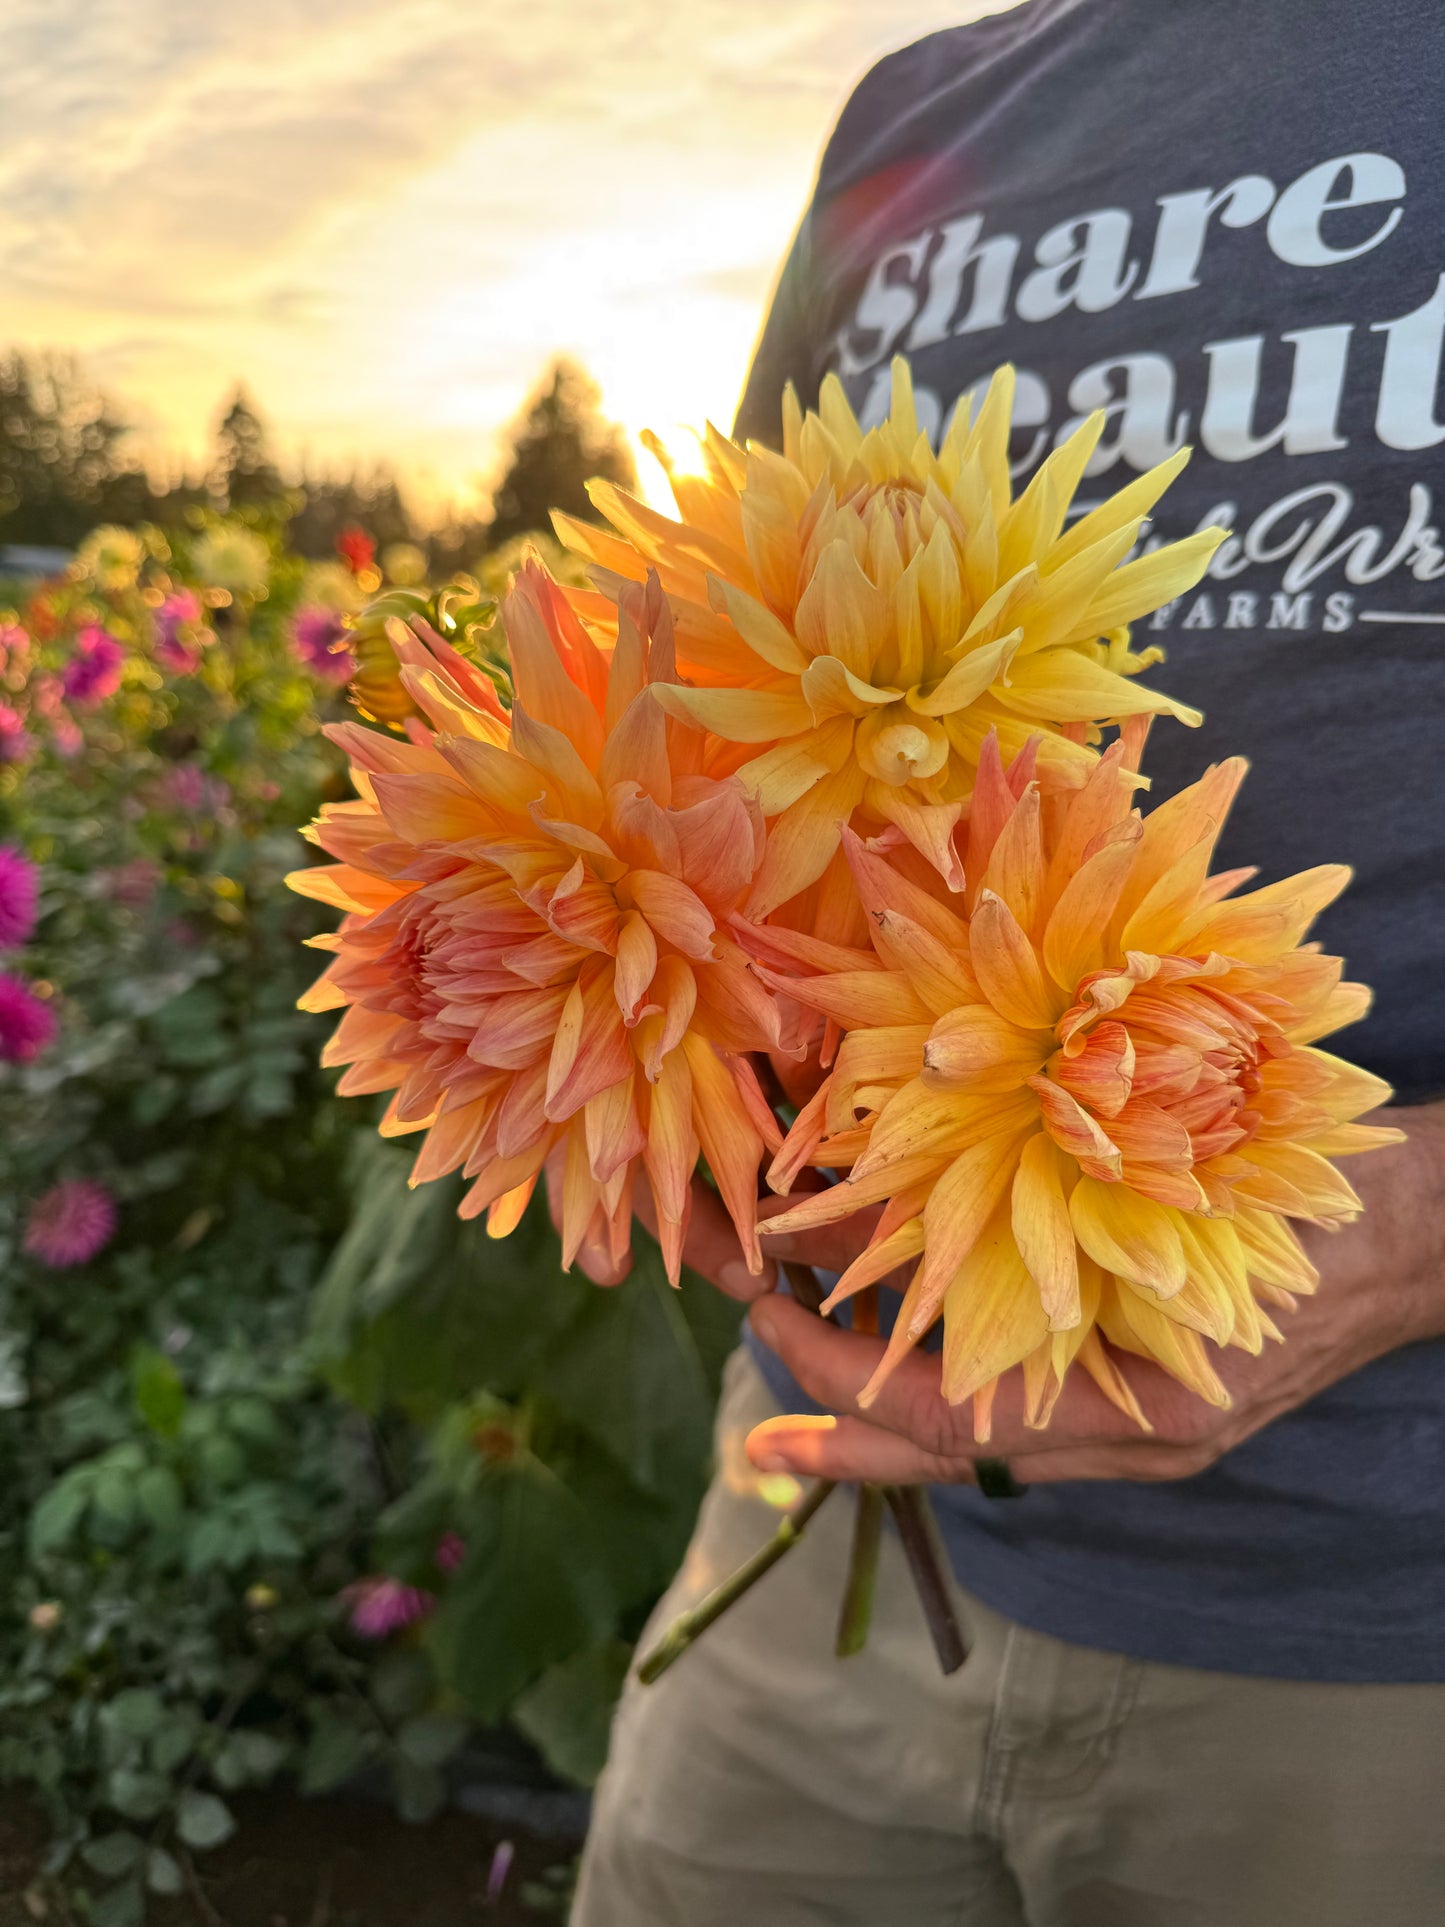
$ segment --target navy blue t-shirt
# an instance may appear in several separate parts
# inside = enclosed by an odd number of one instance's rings
[[[1314,933],[1378,994],[1374,1011],[1341,1045],[1413,1103],[1445,1094],[1445,545],[1445,120],[1440,107],[1445,21],[1436,0],[1029,0],[1029,4],[930,37],[882,61],[842,112],[764,329],[738,420],[740,433],[775,442],[784,380],[812,400],[826,371],[836,370],[866,425],[886,414],[890,356],[910,356],[924,422],[941,427],[957,399],[1008,359],[1019,368],[1013,449],[1019,486],[1078,418],[1103,405],[1110,422],[1080,494],[1087,505],[1190,442],[1194,459],[1159,508],[1151,535],[1170,540],[1214,521],[1233,528],[1201,585],[1135,630],[1168,650],[1156,684],[1206,712],[1201,730],[1156,723],[1148,754],[1155,796],[1169,796],[1223,755],[1244,753],[1253,765],[1220,848],[1219,865],[1259,864],[1264,882],[1325,861],[1351,863],[1356,880]],[[959,1486],[934,1494],[959,1579],[997,1609],[1066,1640],[1204,1668],[1325,1680],[1445,1680],[1445,1341],[1385,1356],[1257,1435],[1205,1474],[1180,1482],[1043,1485],[1002,1506]],[[757,1353],[782,1404],[807,1410],[807,1401],[770,1353]]]

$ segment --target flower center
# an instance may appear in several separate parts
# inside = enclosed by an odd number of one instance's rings
[[[871,713],[860,722],[856,737],[856,751],[860,765],[868,774],[895,788],[917,779],[931,777],[944,768],[949,758],[949,741],[943,725],[935,719],[917,715],[901,700]]]

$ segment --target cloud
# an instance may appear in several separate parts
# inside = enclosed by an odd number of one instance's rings
[[[11,0],[0,81],[0,275],[7,292],[7,333],[77,348],[129,388],[165,434],[197,440],[228,377],[242,374],[285,430],[327,454],[382,451],[453,480],[485,463],[498,422],[517,405],[553,347],[570,348],[598,371],[609,403],[636,427],[644,416],[728,412],[772,273],[799,211],[821,140],[850,83],[877,52],[960,15],[958,4],[889,5],[886,0],[613,0],[607,8],[550,0],[251,0],[243,7],[195,7],[190,0]]]

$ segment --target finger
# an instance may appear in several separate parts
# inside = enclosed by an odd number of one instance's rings
[[[762,1198],[758,1205],[759,1230],[770,1258],[804,1263],[829,1272],[841,1273],[864,1251],[882,1212],[882,1206],[865,1207],[839,1222],[804,1231],[774,1234],[768,1230],[766,1220],[793,1208],[799,1201],[798,1196]],[[806,1188],[801,1181],[794,1189],[800,1191]]]
[[[683,1262],[731,1297],[747,1302],[777,1290],[777,1266],[769,1256],[764,1258],[761,1274],[750,1273],[732,1219],[716,1192],[700,1178],[693,1178],[690,1215],[683,1246]],[[636,1214],[656,1237],[656,1210],[649,1186],[640,1182],[633,1198]]]
[[[926,1451],[953,1461],[988,1456],[1024,1459],[1045,1451],[1057,1453],[1084,1446],[1134,1444],[1149,1437],[1099,1393],[1091,1380],[1072,1374],[1045,1433],[1024,1423],[1021,1374],[1005,1374],[995,1401],[989,1440],[974,1442],[970,1408],[948,1404],[941,1392],[939,1355],[914,1351],[904,1356],[864,1414],[870,1424],[901,1434]],[[860,1414],[857,1399],[885,1354],[884,1340],[839,1329],[782,1297],[760,1301],[749,1315],[757,1335],[776,1352],[814,1402],[839,1413]]]
[[[971,1476],[971,1464],[933,1454],[899,1435],[851,1417],[813,1417],[800,1415],[775,1417],[759,1425],[746,1438],[746,1449],[751,1462],[762,1473],[782,1472],[841,1481],[893,1484],[947,1482]]]

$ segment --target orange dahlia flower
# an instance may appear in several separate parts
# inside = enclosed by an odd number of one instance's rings
[[[1209,876],[1210,855],[1246,765],[1232,759],[1141,819],[1120,744],[1109,749],[1080,787],[1060,790],[1037,781],[1032,745],[1005,770],[992,738],[985,747],[963,848],[966,893],[948,902],[849,834],[846,853],[871,922],[872,952],[838,951],[783,929],[751,932],[762,975],[845,1030],[829,1079],[798,1119],[771,1176],[783,1191],[804,1163],[848,1168],[848,1178],[770,1221],[777,1231],[836,1220],[867,1204],[886,1205],[869,1247],[837,1284],[832,1303],[917,1259],[893,1337],[865,1404],[907,1349],[943,1317],[942,1389],[954,1404],[971,1397],[981,1440],[1000,1373],[1023,1366],[1029,1422],[1045,1425],[1071,1364],[1080,1362],[1117,1406],[1146,1422],[1108,1346],[1149,1357],[1211,1403],[1228,1402],[1201,1340],[1257,1351],[1279,1332],[1264,1308],[1314,1290],[1318,1278],[1287,1221],[1335,1227],[1355,1217],[1360,1200],[1329,1159],[1396,1140],[1400,1133],[1351,1122],[1391,1095],[1384,1082],[1317,1048],[1315,1041],[1364,1014],[1369,991],[1341,980],[1341,962],[1300,941],[1349,873],[1328,865],[1236,897],[1250,870]]]
[[[1195,724],[1199,715],[1133,680],[1161,651],[1131,652],[1127,624],[1195,583],[1224,532],[1211,529],[1126,562],[1147,515],[1185,460],[1183,451],[1064,529],[1070,503],[1105,423],[1102,411],[1088,418],[1014,499],[1007,459],[1014,371],[999,370],[975,421],[961,404],[936,455],[917,424],[908,365],[895,360],[890,417],[865,435],[834,376],[824,381],[818,412],[803,415],[791,390],[785,396],[782,455],[755,443],[746,451],[709,429],[701,477],[669,471],[682,520],[672,522],[608,482],[592,484],[591,497],[615,534],[556,516],[559,536],[598,568],[601,588],[657,571],[675,609],[681,685],[658,692],[670,715],[695,722],[735,746],[733,767],[775,827],[750,908],[760,918],[824,874],[846,822],[895,827],[957,888],[961,880],[952,837],[990,729],[1011,755],[1043,729],[1042,762],[1086,769],[1099,722],[1165,712]],[[583,618],[605,630],[614,617],[606,593],[573,596]]]
[[[766,843],[760,811],[734,778],[707,775],[702,732],[667,719],[652,695],[657,678],[674,674],[669,613],[656,583],[623,596],[617,644],[609,660],[580,628],[555,584],[534,564],[523,570],[506,612],[516,699],[508,715],[489,680],[432,631],[390,627],[407,693],[432,727],[412,718],[405,741],[346,723],[329,732],[350,753],[359,801],[325,807],[309,834],[338,863],[296,872],[292,886],[345,912],[339,932],[315,941],[336,954],[302,1008],[347,1008],[323,1061],[346,1066],[342,1094],[395,1091],[381,1130],[426,1133],[411,1176],[415,1184],[460,1168],[473,1181],[460,1208],[465,1217],[486,1209],[495,1236],[515,1225],[545,1164],[551,1164],[562,1199],[564,1263],[586,1239],[627,1251],[636,1176],[650,1181],[669,1273],[677,1278],[694,1164],[704,1154],[755,1270],[762,1266],[754,1228],[757,1171],[764,1147],[781,1139],[744,1053],[783,1046],[778,1001],[759,984],[725,922],[749,891]]]

